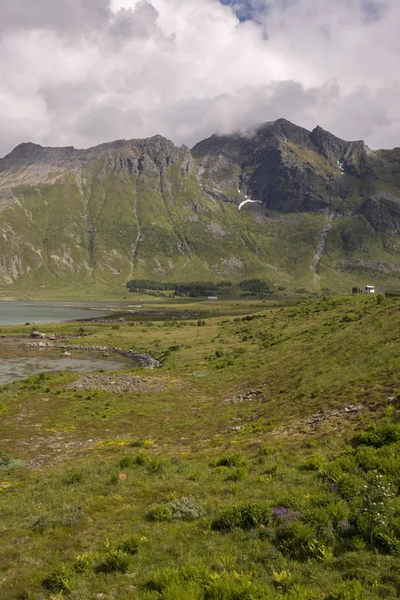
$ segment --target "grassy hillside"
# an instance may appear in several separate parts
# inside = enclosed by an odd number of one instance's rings
[[[163,362],[162,368],[85,378],[71,374],[39,375],[1,389],[0,436],[0,509],[1,513],[0,594],[3,600],[66,598],[240,600],[293,598],[315,600],[395,599],[400,595],[399,560],[400,535],[399,470],[400,429],[398,320],[400,301],[379,295],[320,298],[293,306],[255,301],[197,302],[148,306],[148,314],[127,315],[125,322],[98,323],[88,328],[89,338],[76,337],[81,324],[45,326],[45,332],[71,335],[69,343],[115,346],[150,352]],[[17,334],[27,328],[2,328],[2,334]]]

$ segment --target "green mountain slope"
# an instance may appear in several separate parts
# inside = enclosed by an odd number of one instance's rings
[[[22,144],[0,161],[0,283],[5,293],[44,288],[48,290],[122,289],[128,279],[143,278],[170,281],[241,279],[256,276],[269,280],[271,284],[312,289],[331,287],[342,289],[370,282],[395,288],[399,266],[400,180],[398,174],[400,150],[371,152],[362,142],[345,142],[318,127],[311,133],[284,120],[261,126],[253,135],[214,136],[196,145],[191,152],[159,136],[143,140],[118,141],[86,150],[70,148],[45,148],[32,144]],[[238,207],[247,198],[258,202]]]

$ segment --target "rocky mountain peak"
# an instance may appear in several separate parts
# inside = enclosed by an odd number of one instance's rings
[[[74,147],[46,147],[30,142],[22,143],[15,147],[12,152],[6,155],[4,159],[0,159],[0,165],[5,166],[31,164],[37,162],[48,162],[73,157],[77,152]]]
[[[261,138],[266,138],[279,137],[287,141],[306,147],[310,148],[312,145],[309,138],[310,134],[308,130],[293,123],[285,119],[281,118],[274,121],[265,123],[266,124],[260,126],[256,131],[256,139]]]
[[[323,156],[329,160],[334,161],[342,161],[345,154],[350,144],[350,143],[343,140],[335,136],[318,125],[312,131],[309,135],[310,140],[317,151]]]

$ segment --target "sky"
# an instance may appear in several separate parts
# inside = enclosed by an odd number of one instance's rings
[[[371,148],[400,146],[400,1],[394,0],[0,0],[0,157],[20,143],[30,141],[49,146],[73,145],[82,148],[117,139],[141,138],[161,134],[177,143],[191,145],[214,133],[224,134],[254,128],[257,124],[283,117],[309,129],[318,125],[345,139],[364,139]]]

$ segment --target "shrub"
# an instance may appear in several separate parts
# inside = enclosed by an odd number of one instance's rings
[[[281,590],[285,591],[289,589],[293,584],[293,576],[289,571],[283,570],[279,572],[273,572],[273,580],[274,586]]]
[[[192,497],[182,497],[182,498],[159,504],[153,505],[147,513],[147,519],[154,521],[190,520],[194,520],[205,515],[204,511],[201,505]]]
[[[190,565],[180,569],[164,569],[154,574],[148,586],[151,590],[158,592],[161,598],[169,600],[252,600],[271,597],[265,593],[266,589],[261,589],[252,582],[251,578],[248,574],[225,570],[220,573],[211,572],[208,568],[202,565]]]
[[[151,457],[143,453],[139,453],[133,460],[133,464],[146,467],[147,471],[150,473],[164,472],[167,468],[168,464],[167,461],[155,457]]]
[[[70,509],[60,520],[60,524],[61,524],[68,527],[72,527],[76,525],[83,516],[84,514],[82,507],[78,506],[75,506]]]
[[[140,440],[136,440],[129,444],[130,447],[142,447],[144,446],[144,442]]]
[[[293,510],[289,508],[281,506],[277,506],[273,508],[273,517],[276,522],[281,525],[286,525],[293,522],[298,520],[304,515],[299,511]]]
[[[212,576],[211,571],[206,567],[202,565],[189,565],[180,569],[176,568],[167,568],[154,572],[148,586],[151,590],[162,593],[174,586],[182,590],[182,588],[186,590],[186,585],[189,581],[203,586]]]
[[[124,469],[132,466],[135,462],[134,458],[129,456],[125,456],[120,460],[119,465],[121,469]]]
[[[159,504],[151,506],[146,516],[151,521],[172,521],[172,511],[171,507],[167,504]]]
[[[19,468],[26,466],[26,462],[22,460],[18,459],[13,459],[8,456],[0,450],[0,470],[11,470]]]
[[[144,466],[148,464],[150,459],[149,458],[146,454],[142,453],[139,453],[134,459],[134,464],[141,466]]]
[[[400,424],[391,423],[387,421],[384,421],[377,424],[377,425],[366,431],[361,432],[356,438],[356,442],[361,445],[372,446],[376,448],[394,443],[400,440]]]
[[[90,569],[95,561],[96,556],[93,552],[89,552],[76,556],[73,562],[73,568],[76,573],[83,573]]]
[[[338,586],[335,591],[331,592],[328,596],[327,600],[361,600],[365,597],[362,591],[362,586],[359,580],[353,579],[354,580],[344,581]]]
[[[137,553],[139,548],[140,542],[138,538],[136,537],[130,537],[126,539],[119,545],[118,549],[128,554],[133,555]]]
[[[326,462],[326,460],[324,456],[318,453],[314,453],[303,463],[302,467],[304,470],[315,471],[322,471],[324,466]]]
[[[41,515],[31,524],[31,528],[35,531],[39,531],[42,534],[46,527],[51,526],[52,522],[47,516]]]
[[[205,513],[201,505],[192,497],[181,497],[180,499],[174,500],[168,503],[168,505],[172,511],[172,519],[175,520],[181,519],[184,520],[194,520],[203,516]]]
[[[168,464],[167,461],[157,458],[150,458],[147,463],[146,467],[148,472],[150,473],[165,472],[167,468]]]
[[[219,459],[216,460],[214,464],[217,467],[221,466],[234,467],[238,467],[244,464],[245,464],[245,458],[237,454],[231,454],[233,455],[228,455]]]
[[[270,446],[261,445],[258,451],[258,455],[261,457],[262,456],[267,456],[273,454],[273,448]]]
[[[117,572],[126,573],[130,567],[131,561],[131,555],[124,551],[119,549],[115,550],[109,549],[104,556],[104,559],[98,567],[97,571],[106,573]]]
[[[243,529],[250,529],[262,525],[266,525],[270,522],[272,513],[270,505],[265,502],[245,502],[229,508],[228,508],[212,521],[211,526],[212,530],[228,531],[236,527]]]
[[[387,524],[391,511],[389,500],[393,495],[390,485],[385,483],[382,474],[374,473],[370,475],[368,482],[364,487],[362,495],[362,513],[359,519],[359,528],[364,531],[368,532],[371,544],[372,546],[374,535],[374,530],[379,526],[383,527]]]
[[[244,467],[236,467],[232,472],[227,478],[228,480],[233,481],[240,481],[244,479],[248,476],[248,472],[246,468]]]
[[[82,479],[83,477],[82,473],[78,472],[70,472],[65,478],[63,482],[66,485],[71,485],[75,483],[79,483]]]
[[[320,560],[325,560],[332,557],[331,549],[321,541],[316,538],[316,533],[314,529],[311,525],[299,521],[295,521],[279,531],[277,538],[279,548],[283,553],[288,555],[293,559],[302,561],[307,560],[312,558]]]
[[[385,530],[379,531],[379,530],[375,532],[375,546],[379,548],[380,551],[389,554],[395,554],[397,555],[400,549],[400,542],[397,538],[394,532]]]
[[[67,565],[62,565],[55,570],[46,578],[42,582],[43,587],[48,590],[54,592],[69,592],[72,590],[73,578],[73,572]]]
[[[11,460],[9,457],[0,450],[0,469],[4,468],[8,468],[9,465]]]

